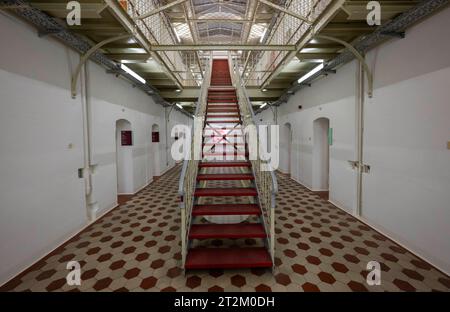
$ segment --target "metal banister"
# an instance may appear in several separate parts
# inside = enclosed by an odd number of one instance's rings
[[[256,127],[256,130],[259,138],[259,122],[258,122],[246,90],[244,81],[242,80],[234,61],[233,60],[231,56],[230,55],[229,60],[232,70],[232,76],[235,75],[235,77],[238,81],[240,88],[244,95],[245,101],[251,114],[251,116],[252,120]],[[278,193],[278,184],[276,176],[273,170],[270,171],[272,177],[273,189],[275,193]]]
[[[250,159],[253,175],[255,179],[255,185],[257,190],[259,203],[262,211],[262,218],[267,236],[266,238],[272,260],[274,263],[275,251],[275,218],[276,196],[278,192],[278,185],[276,176],[273,170],[265,171],[261,171],[261,164],[268,165],[266,162],[261,159],[260,154],[258,149],[256,159]],[[249,98],[238,70],[238,67],[229,52],[228,56],[230,67],[230,72],[233,84],[236,88],[239,106],[243,122],[244,127],[252,126],[256,127],[256,131],[257,141],[252,143],[259,147],[260,135],[258,127],[259,125],[257,121]]]
[[[188,246],[188,241],[191,219],[191,213],[194,202],[194,192],[196,184],[196,180],[198,171],[198,164],[199,160],[194,153],[195,149],[194,145],[195,129],[195,122],[196,118],[202,118],[205,113],[207,103],[208,89],[210,82],[212,62],[212,53],[206,68],[205,74],[196,106],[194,118],[194,122],[192,126],[190,148],[188,152],[190,156],[189,159],[184,159],[179,181],[178,193],[180,197],[180,201],[179,205],[181,217],[181,231],[182,265],[184,269]]]

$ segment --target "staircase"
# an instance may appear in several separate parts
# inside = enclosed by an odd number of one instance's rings
[[[241,114],[241,108],[246,108],[240,100],[232,78],[228,59],[213,59],[210,65],[210,83],[205,79],[202,93],[204,97],[200,99],[196,115],[204,117],[202,140],[201,160],[197,161],[193,160],[185,161],[180,181],[180,188],[182,215],[182,249],[184,269],[238,268],[273,267],[273,225],[268,224],[264,214],[273,213],[273,207],[267,211],[262,210],[260,196],[261,188],[258,189],[258,176],[253,165],[258,163],[249,160],[248,144],[245,139],[243,130],[245,126]],[[248,239],[252,242],[251,246],[245,243]],[[273,214],[270,219],[273,224]]]

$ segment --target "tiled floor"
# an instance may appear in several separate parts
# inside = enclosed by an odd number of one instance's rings
[[[133,198],[90,227],[73,240],[1,288],[4,291],[209,291],[398,291],[429,291],[433,290],[450,291],[450,279],[400,247],[285,176],[279,175],[280,192],[277,201],[277,221],[276,268],[273,275],[269,270],[190,271],[184,276],[180,267],[179,222],[177,190],[180,167],[177,167],[146,188]],[[68,272],[66,265],[69,260],[79,261],[82,267],[82,286],[67,286],[65,278]],[[368,286],[365,281],[367,263],[374,260],[380,262],[382,269],[381,286]],[[254,240],[245,240],[243,244],[254,245]]]

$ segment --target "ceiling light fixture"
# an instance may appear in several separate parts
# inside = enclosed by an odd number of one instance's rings
[[[262,43],[266,34],[267,30],[267,28],[264,28],[264,30],[261,35],[260,40],[259,42]]]
[[[175,105],[181,109],[183,109],[183,106],[178,103]]]
[[[174,32],[177,39],[179,43],[181,43],[181,39],[179,34],[178,33],[176,29],[174,29]]]
[[[262,92],[266,92],[267,90],[268,89],[264,88],[263,87]]]
[[[265,107],[267,104],[268,103],[265,103],[260,106],[261,109]]]
[[[324,63],[322,62],[321,64],[317,66],[312,70],[303,76],[299,79],[298,80],[298,84],[300,84],[320,71],[324,68]]]
[[[147,83],[145,82],[147,81],[132,70],[123,64],[120,64],[121,69],[123,70],[132,76],[143,84]]]

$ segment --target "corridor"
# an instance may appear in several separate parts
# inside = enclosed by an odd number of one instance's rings
[[[252,307],[260,306],[259,299],[281,311],[290,303],[327,303],[339,308],[338,301],[372,302],[363,294],[421,292],[414,300],[433,292],[450,293],[450,115],[449,94],[450,68],[450,0],[77,0],[0,0],[0,291],[10,296],[17,292],[53,292],[42,296],[67,296],[62,292],[150,292],[145,299],[156,297],[154,310],[174,310],[176,300],[209,300],[208,309],[215,309],[222,292],[234,292],[236,300]],[[351,298],[334,294],[306,294],[348,292]],[[108,294],[114,301],[124,297]],[[389,299],[392,294],[375,295]]]
[[[180,222],[178,215],[177,187],[180,170],[179,165],[95,223],[69,242],[2,287],[2,291],[214,291],[370,291],[450,291],[450,279],[446,276],[391,241],[282,174],[277,175],[281,190],[277,206],[277,219],[276,268],[273,275],[269,269],[215,270],[188,271],[185,277],[179,263],[181,259],[179,234]],[[83,284],[79,287],[66,285],[66,264],[70,259],[81,262]],[[382,285],[368,287],[365,281],[367,261],[380,261],[383,273]],[[244,241],[229,240],[222,246],[245,245],[254,247],[257,242],[251,238]]]

